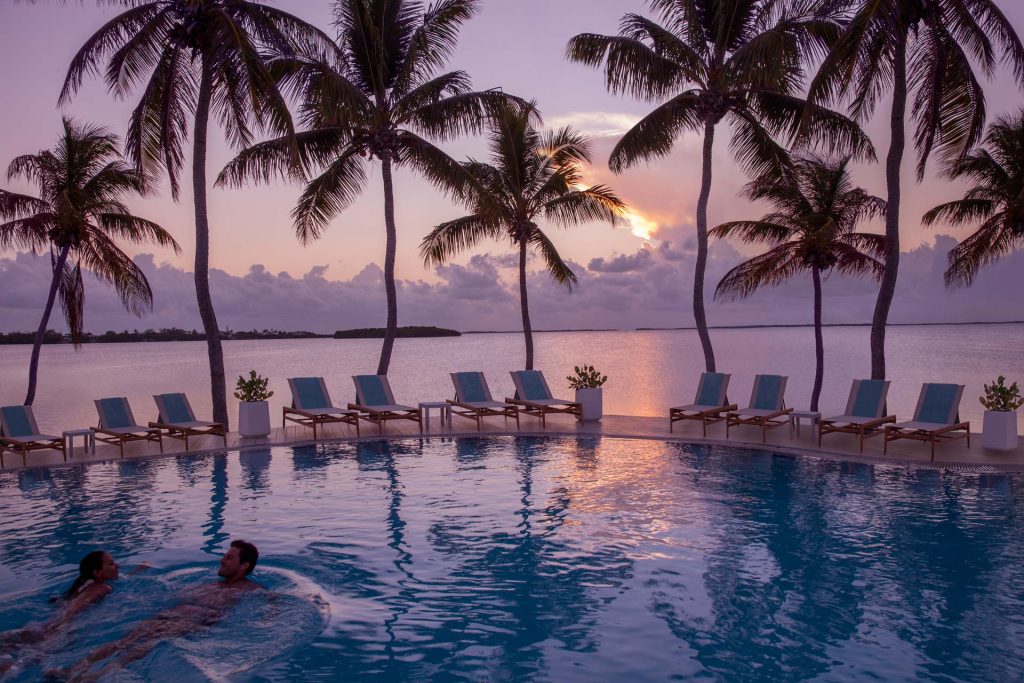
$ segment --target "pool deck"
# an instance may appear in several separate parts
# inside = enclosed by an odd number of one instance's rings
[[[863,454],[858,453],[856,436],[832,433],[826,437],[822,449],[817,446],[816,430],[804,424],[800,435],[791,436],[786,426],[768,431],[767,449],[797,455],[869,463],[886,463],[981,472],[1024,471],[1024,446],[1005,453],[981,449],[981,433],[972,433],[969,448],[964,439],[937,445],[934,463],[930,461],[928,444],[906,439],[890,443],[888,456],[882,453],[883,439],[879,436],[866,440]],[[763,449],[759,430],[753,427],[734,427],[727,441],[725,425],[721,422],[708,426],[708,438],[702,437],[700,424],[693,421],[677,422],[670,434],[667,417],[624,416],[606,415],[601,422],[579,423],[570,416],[548,416],[546,429],[542,431],[539,419],[521,416],[521,430],[516,431],[514,422],[495,418],[486,419],[480,433],[471,420],[455,417],[451,429],[434,416],[423,435],[435,436],[518,435],[545,436],[578,435],[582,434],[626,438],[656,439]],[[308,445],[313,443],[311,430],[301,426],[274,428],[269,438],[243,439],[235,432],[228,434],[227,449],[236,450],[274,446]],[[95,454],[86,451],[77,438],[73,454],[69,452],[68,465],[120,459],[116,446],[98,443]],[[320,426],[319,443],[356,440],[354,427],[342,424]],[[54,450],[30,451],[27,460],[27,467],[65,466],[60,453]],[[158,447],[153,442],[135,442],[125,445],[125,457],[130,459],[162,457]],[[225,451],[221,437],[191,437],[189,454]],[[392,421],[385,426],[384,438],[408,438],[420,435],[414,422]],[[164,457],[185,454],[182,440],[164,438]],[[8,451],[4,453],[4,471],[23,468],[21,454]],[[376,425],[361,421],[361,440],[381,439]]]

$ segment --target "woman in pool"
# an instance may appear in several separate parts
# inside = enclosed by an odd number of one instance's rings
[[[110,554],[104,551],[93,551],[84,556],[79,564],[79,574],[65,593],[59,598],[52,599],[63,604],[63,610],[56,618],[38,625],[26,627],[0,634],[0,646],[9,653],[14,649],[27,644],[41,642],[66,629],[76,615],[89,606],[103,599],[113,591],[110,582],[119,579],[119,567]],[[0,657],[0,673],[4,672],[14,664],[13,658],[6,654]]]

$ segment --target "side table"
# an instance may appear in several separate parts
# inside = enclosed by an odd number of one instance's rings
[[[801,420],[806,419],[812,428],[816,427],[821,418],[821,413],[814,411],[794,411],[789,414],[789,425],[790,437],[792,438],[795,426],[796,436],[800,435]]]
[[[443,402],[420,402],[418,405],[422,413],[424,430],[429,430],[430,410],[436,408],[439,412],[442,428],[446,425],[451,429],[452,423],[451,403]]]
[[[77,429],[71,430],[63,431],[62,436],[67,452],[69,458],[73,457],[74,449],[74,441],[76,437],[83,437],[83,446],[86,451],[95,454],[96,445],[95,444],[95,432],[90,429]]]

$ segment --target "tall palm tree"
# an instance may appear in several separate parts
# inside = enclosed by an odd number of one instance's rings
[[[115,243],[116,237],[137,243],[150,242],[180,250],[175,240],[159,225],[132,214],[122,201],[130,195],[145,195],[147,186],[145,174],[124,163],[120,157],[117,137],[102,127],[79,124],[64,117],[62,135],[53,149],[15,158],[8,167],[8,180],[21,177],[39,186],[38,198],[0,190],[0,237],[0,249],[50,250],[52,279],[42,317],[34,339],[29,368],[29,378],[25,404],[30,406],[35,398],[40,350],[55,301],[59,296],[73,342],[77,347],[81,339],[84,321],[84,294],[83,267],[114,287],[126,308],[140,316],[152,308],[152,292],[144,273]]]
[[[125,98],[145,81],[142,97],[132,114],[126,141],[126,152],[138,168],[152,172],[160,168],[166,170],[174,199],[178,199],[180,173],[188,136],[188,121],[192,118],[192,179],[195,215],[196,247],[194,274],[198,306],[207,340],[214,421],[228,424],[223,354],[220,333],[209,288],[209,224],[207,212],[206,162],[209,117],[212,109],[232,146],[243,147],[251,143],[253,123],[284,135],[292,131],[291,117],[260,52],[263,48],[281,53],[321,50],[332,42],[326,35],[290,14],[251,0],[118,0],[130,8],[109,21],[83,44],[70,65],[59,101],[67,103],[87,75],[98,72],[100,62],[107,60],[105,78],[109,90],[118,98]]]
[[[300,114],[305,131],[295,136],[304,172],[320,172],[305,187],[292,214],[297,235],[304,244],[319,237],[335,217],[353,202],[366,183],[368,163],[379,160],[384,192],[384,215],[386,234],[384,280],[387,305],[386,330],[376,373],[387,374],[398,325],[395,268],[397,233],[392,172],[397,167],[413,168],[439,187],[450,190],[459,184],[462,172],[458,164],[425,138],[447,140],[461,134],[481,131],[490,106],[513,99],[497,91],[473,92],[467,73],[459,71],[437,74],[456,46],[460,26],[477,12],[479,0],[439,0],[425,9],[422,3],[414,0],[336,0],[335,11],[339,45],[332,53],[320,57],[283,57],[271,65],[281,85],[301,100]],[[261,180],[290,175],[290,138],[277,138],[246,149],[222,171],[217,183],[238,186],[253,177]]]
[[[492,164],[470,160],[462,164],[475,181],[469,184],[466,202],[472,213],[437,226],[421,243],[420,251],[426,265],[446,263],[458,252],[472,247],[482,240],[507,238],[519,251],[519,283],[522,319],[526,346],[525,369],[533,370],[534,350],[527,295],[527,254],[531,247],[539,252],[554,282],[570,287],[576,282],[576,276],[535,221],[542,218],[563,226],[571,226],[595,220],[605,220],[614,224],[626,206],[609,188],[599,185],[583,188],[580,165],[590,162],[589,143],[583,135],[568,127],[542,134],[532,125],[530,112],[506,107],[492,121],[489,145]]]
[[[707,207],[711,189],[713,145],[717,126],[724,121],[732,128],[732,150],[737,159],[753,177],[782,172],[787,163],[787,152],[772,136],[796,134],[803,112],[810,121],[808,141],[827,142],[835,150],[872,158],[871,144],[855,124],[838,114],[816,106],[808,107],[798,94],[804,79],[803,61],[822,54],[839,33],[839,26],[832,17],[815,11],[813,2],[780,3],[776,0],[646,0],[662,23],[631,13],[621,20],[619,36],[579,34],[568,43],[567,54],[571,60],[594,66],[604,63],[606,84],[613,93],[628,93],[659,105],[627,132],[615,147],[608,163],[616,174],[643,160],[669,155],[676,137],[690,131],[703,134],[702,181],[696,209],[697,253],[694,276],[693,312],[708,371],[715,370],[715,360],[704,309],[704,278],[707,259]]]
[[[945,278],[947,287],[970,286],[980,268],[1024,245],[1024,109],[1014,117],[1002,117],[989,127],[984,146],[976,149],[950,165],[948,172],[952,179],[969,178],[977,183],[967,191],[963,199],[942,204],[927,212],[922,219],[923,224],[929,226],[943,220],[955,226],[982,222],[977,230],[950,251]]]
[[[911,116],[915,129],[914,141],[917,152],[917,179],[922,180],[927,162],[933,150],[949,163],[973,147],[983,133],[985,116],[984,92],[976,77],[972,61],[980,66],[984,74],[991,75],[1000,57],[1011,65],[1018,81],[1024,86],[1024,47],[1012,26],[992,0],[837,0],[854,11],[844,31],[824,61],[808,92],[809,102],[833,102],[849,96],[851,117],[859,121],[870,118],[880,100],[891,91],[890,144],[886,160],[887,199],[885,272],[882,277],[871,326],[871,371],[873,379],[885,379],[885,334],[887,320],[896,285],[900,254],[901,167],[906,143],[906,112],[908,100],[913,99]]]
[[[747,243],[770,245],[769,250],[742,263],[730,270],[717,285],[716,296],[725,299],[735,299],[748,296],[761,287],[777,285],[802,271],[810,271],[813,284],[816,369],[810,405],[811,411],[817,411],[823,376],[824,354],[822,332],[822,276],[834,269],[844,274],[880,276],[884,266],[876,259],[884,253],[885,239],[881,234],[855,232],[859,223],[886,213],[885,201],[852,185],[848,170],[850,156],[833,163],[815,156],[794,159],[793,171],[777,178],[755,180],[746,186],[743,195],[752,200],[766,200],[776,208],[758,221],[735,221],[722,224],[712,230],[711,235],[717,237],[735,236]]]

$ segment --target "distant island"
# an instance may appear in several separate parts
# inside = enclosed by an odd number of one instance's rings
[[[83,333],[82,343],[117,343],[140,342],[195,341],[203,341],[207,338],[203,332],[178,328],[163,328],[158,330],[148,329],[144,331],[108,331],[101,334]],[[286,339],[327,338],[331,336],[307,331],[256,330],[242,331],[225,330],[220,332],[222,340]],[[35,332],[0,333],[0,344],[33,344],[35,336]],[[48,329],[44,335],[43,344],[71,343],[70,335]]]
[[[430,326],[406,326],[397,328],[397,338],[447,337],[462,336],[460,331]],[[385,338],[385,328],[358,328],[360,329],[341,330],[334,332],[333,339],[360,339]]]

